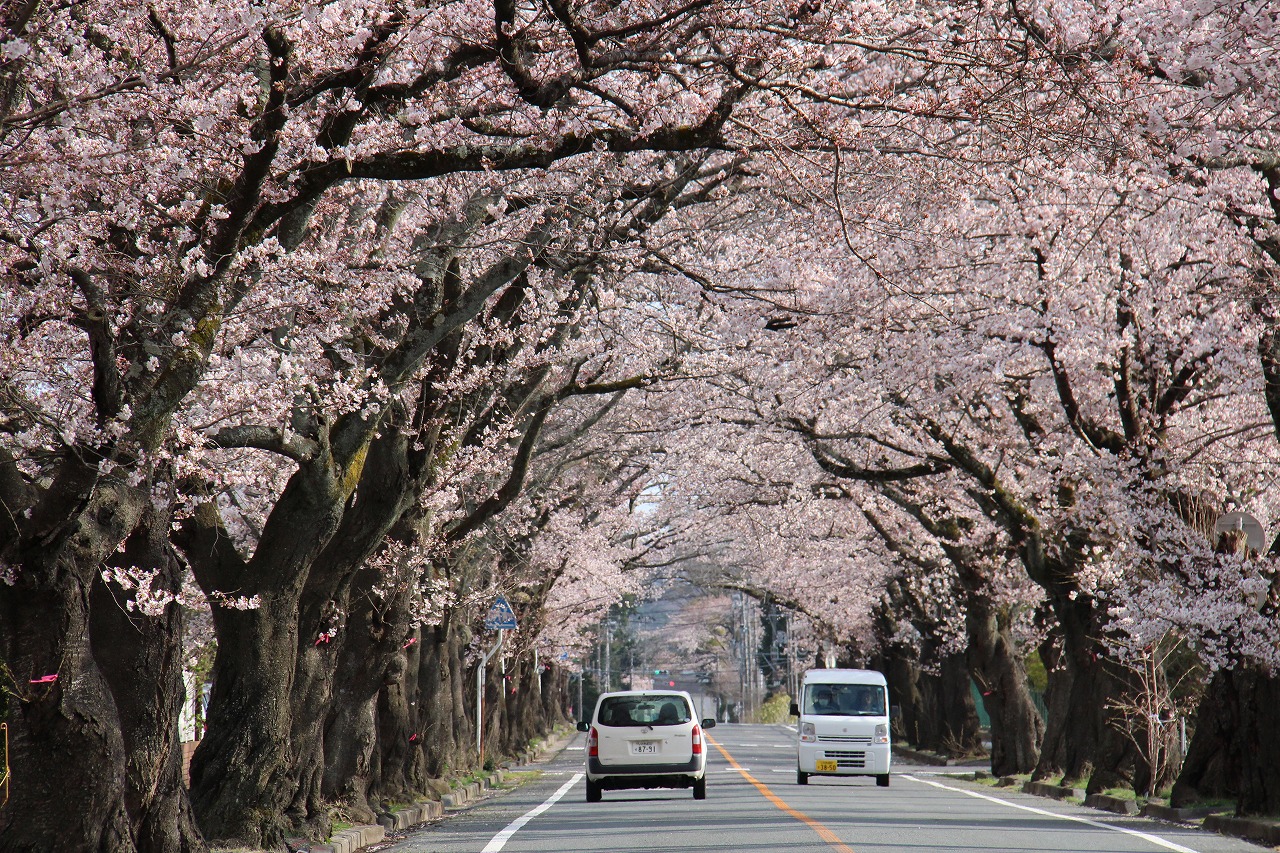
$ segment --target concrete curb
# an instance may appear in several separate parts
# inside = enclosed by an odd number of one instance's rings
[[[1168,822],[1183,823],[1188,823],[1203,819],[1223,809],[1206,807],[1194,808],[1175,808],[1154,803],[1147,803],[1140,812],[1141,816]]]
[[[1139,814],[1139,807],[1135,801],[1103,794],[1093,794],[1086,797],[1084,804],[1089,807],[1097,809],[1130,816]]]
[[[1177,823],[1195,825],[1198,820],[1200,829],[1272,846],[1280,846],[1280,821],[1236,817],[1215,812],[1213,807],[1175,808],[1149,803],[1139,809],[1135,802],[1101,794],[1084,796],[1084,790],[1027,781],[1022,788],[1022,792],[1061,800],[1070,797],[1084,798],[1084,806],[1130,816],[1135,816]]]
[[[327,842],[309,845],[311,853],[353,853],[385,839],[385,829],[380,825],[362,825],[339,831],[332,836]]]
[[[1224,815],[1211,815],[1204,818],[1202,828],[1221,834],[1264,843],[1271,846],[1280,845],[1280,824],[1247,818],[1240,818]]]
[[[1052,785],[1041,782],[1026,782],[1022,788],[1022,792],[1054,799],[1061,800],[1072,798],[1085,800],[1085,793],[1084,789]]]
[[[379,816],[378,823],[388,831],[393,831],[407,828],[414,825],[443,817],[443,810],[442,803],[438,801],[422,801],[399,810],[391,814]]]
[[[892,754],[924,764],[935,766],[954,766],[958,763],[956,760],[929,753],[918,751],[910,748],[894,744],[890,746]]]

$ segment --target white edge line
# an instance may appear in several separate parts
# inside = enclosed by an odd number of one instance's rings
[[[558,801],[583,777],[584,773],[578,772],[545,801],[515,820],[490,840],[480,853],[500,853],[513,835],[527,823],[548,809]]]
[[[1163,848],[1181,853],[1199,853],[1192,849],[1144,832],[1116,826],[1073,815],[1063,814],[1023,805],[1007,800],[917,777],[910,774],[899,774],[900,778],[905,778],[923,784],[966,795],[1009,807],[1045,816],[1082,823],[1093,827],[1122,833],[1137,837]]]

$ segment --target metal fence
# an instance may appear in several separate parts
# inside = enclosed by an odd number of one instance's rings
[[[990,718],[982,698],[982,694],[976,682],[971,681],[971,692],[981,726],[988,729],[991,723]],[[1043,691],[1030,689],[1031,700],[1043,720],[1048,721],[1048,712]]]

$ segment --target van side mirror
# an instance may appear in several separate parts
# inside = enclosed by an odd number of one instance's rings
[[[713,718],[706,718],[701,721],[701,725],[703,729],[707,729],[712,728],[716,726],[716,720]]]
[[[789,711],[790,715],[798,717],[800,716],[800,710],[798,704],[795,702],[791,702]]]
[[[894,720],[901,720],[903,716],[901,705],[893,704],[890,708],[890,717]]]
[[[590,728],[590,725],[589,721],[578,721],[576,725],[577,731],[584,732],[588,732]]]

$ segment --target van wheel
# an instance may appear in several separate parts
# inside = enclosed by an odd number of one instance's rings
[[[890,787],[890,778],[889,774],[881,774],[876,776],[876,784],[880,787]]]
[[[797,785],[808,785],[809,774],[797,769]]]
[[[696,800],[706,800],[706,779],[703,777],[694,781],[692,786],[693,790],[693,798]]]
[[[601,783],[592,781],[588,778],[586,781],[586,802],[600,802],[602,798],[602,788]]]

